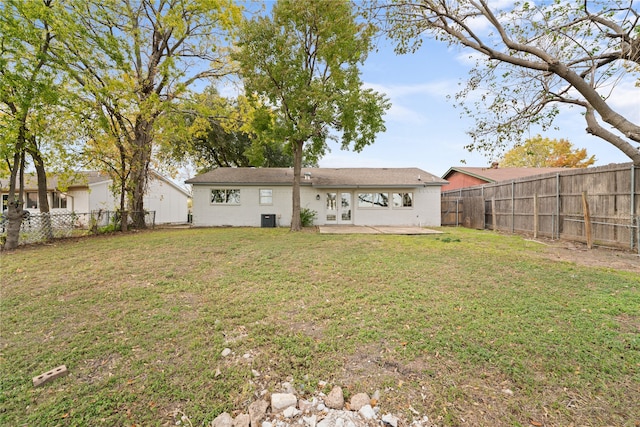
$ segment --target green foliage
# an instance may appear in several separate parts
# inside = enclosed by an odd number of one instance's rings
[[[328,2],[319,0],[304,2],[284,0],[276,3],[272,10],[272,17],[259,17],[246,23],[241,33],[237,55],[248,94],[266,100],[277,108],[271,126],[262,130],[291,143],[299,141],[311,143],[305,154],[316,159],[322,156],[326,148],[325,142],[331,129],[341,132],[343,149],[352,144],[357,151],[372,143],[376,133],[384,130],[382,115],[389,105],[383,96],[371,90],[362,88],[357,65],[362,63],[371,47],[370,40],[372,33],[370,27],[357,23],[350,4],[345,1]]]
[[[434,240],[439,240],[443,242],[443,243],[460,242],[462,241],[458,238],[453,238],[449,237],[439,238],[439,237]]]
[[[161,147],[159,158],[165,164],[190,162],[202,173],[217,167],[289,167],[293,165],[291,151],[286,149],[283,141],[266,141],[262,144],[258,143],[252,123],[257,114],[268,114],[268,110],[258,111],[242,96],[232,99],[222,97],[213,86],[209,86],[201,93],[193,93],[190,97],[176,105],[164,118],[160,126],[164,129],[158,139]]]
[[[574,148],[572,144],[567,140],[563,139],[558,140],[547,138],[537,135],[536,137],[528,139],[521,145],[519,145],[506,152],[499,165],[503,167],[551,167],[584,168],[590,166],[596,161],[595,156],[588,157],[586,149],[582,149]]]
[[[70,26],[73,37],[67,44],[70,58],[66,72],[82,89],[87,108],[91,115],[91,138],[84,151],[93,166],[108,173],[118,185],[118,192],[127,195],[130,210],[136,212],[144,211],[143,198],[147,181],[147,173],[158,145],[157,136],[163,131],[160,119],[178,98],[186,94],[189,87],[196,81],[218,78],[233,72],[233,66],[228,59],[226,46],[241,18],[241,7],[224,0],[178,0],[170,2],[111,0],[100,1],[70,0],[67,8],[75,14],[76,19]],[[141,218],[134,218],[134,223],[141,226]],[[123,198],[120,208],[125,209]]]
[[[317,218],[317,211],[307,208],[301,208],[300,213],[301,225],[304,227],[309,227],[313,225],[313,221]]]
[[[350,2],[344,0],[334,1],[313,0],[309,1],[281,0],[274,4],[270,16],[260,16],[246,22],[242,29],[235,58],[239,62],[248,98],[258,105],[272,105],[271,116],[258,115],[255,130],[260,141],[285,141],[293,152],[295,175],[292,230],[299,230],[299,172],[303,161],[314,163],[325,154],[327,147],[326,141],[338,134],[343,150],[352,147],[357,151],[374,142],[375,135],[385,129],[382,117],[389,104],[384,96],[362,86],[358,68],[371,48],[372,28],[357,21]]]
[[[9,0],[3,4],[0,19],[0,158],[3,163],[0,173],[9,175],[9,183],[7,248],[11,249],[17,246],[24,197],[21,193],[20,179],[31,160],[40,178],[45,179],[47,167],[55,160],[63,160],[58,168],[68,167],[68,152],[72,150],[66,138],[68,134],[60,130],[70,125],[63,105],[71,103],[72,97],[60,74],[59,63],[52,54],[58,46],[64,44],[66,37],[64,23],[67,15],[64,7],[56,2],[44,1],[21,1]],[[39,179],[39,206],[42,211],[48,211],[46,194],[47,188]]]

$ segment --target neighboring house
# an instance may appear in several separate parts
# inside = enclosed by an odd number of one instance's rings
[[[47,190],[51,213],[68,212],[87,213],[98,210],[114,211],[120,208],[119,197],[115,196],[111,190],[112,180],[105,174],[93,171],[78,172],[72,183],[66,185],[66,189],[62,191],[58,176],[49,176],[47,180]],[[155,224],[172,223],[185,223],[188,218],[188,202],[190,195],[187,191],[159,174],[152,171],[149,177],[148,189],[144,199],[144,206],[147,211],[155,211]],[[37,180],[35,174],[25,174],[25,208],[32,213],[39,213]],[[2,194],[2,210],[6,209],[8,198],[8,180],[2,179],[0,188]]]
[[[504,181],[553,172],[558,172],[566,170],[566,168],[537,168],[515,167],[499,168],[495,163],[490,167],[452,167],[441,177],[449,182],[446,188],[447,191],[490,183]]]
[[[300,192],[301,208],[316,211],[315,225],[339,224],[362,225],[440,226],[440,202],[441,188],[446,182],[436,176],[417,168],[303,168]],[[293,168],[219,168],[185,181],[193,186],[193,226],[290,226],[292,215],[292,198]]]

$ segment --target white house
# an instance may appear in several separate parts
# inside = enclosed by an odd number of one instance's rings
[[[344,224],[370,226],[441,226],[440,201],[441,187],[446,181],[421,169],[414,168],[303,168],[301,183],[301,207],[317,212],[315,225]],[[185,181],[192,185],[193,203],[192,210],[194,226],[290,226],[292,214],[292,196],[293,168],[218,168]]]
[[[51,212],[68,212],[87,213],[98,210],[114,211],[120,208],[119,198],[112,193],[112,180],[105,174],[93,171],[78,172],[73,182],[67,185],[63,192],[60,188],[58,176],[50,176],[47,181],[48,189],[48,196]],[[151,171],[147,190],[143,202],[146,210],[155,212],[155,224],[176,223],[185,223],[188,218],[188,202],[190,195],[187,191],[156,172]],[[37,181],[34,174],[25,175],[26,209],[33,213],[38,213],[38,196]],[[0,191],[2,195],[2,206],[5,210],[8,198],[8,184],[3,179]]]

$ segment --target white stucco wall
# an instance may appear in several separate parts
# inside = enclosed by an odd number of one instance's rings
[[[158,179],[151,179],[149,184],[147,193],[144,198],[144,205],[146,210],[156,212],[155,224],[169,223],[183,223],[187,221],[188,209],[188,195],[170,184]],[[120,203],[119,198],[113,195],[110,188],[111,181],[104,181],[98,183],[90,184],[88,189],[74,189],[67,192],[71,202],[67,209],[77,212],[86,213],[97,210],[112,211],[119,209]]]
[[[435,186],[401,189],[368,189],[364,190],[344,189],[321,189],[305,186],[301,187],[301,206],[318,212],[314,225],[326,225],[325,201],[327,192],[348,192],[352,194],[352,221],[354,225],[441,226],[440,209],[440,186]],[[284,227],[290,226],[292,213],[291,186],[227,186],[193,185],[193,226],[238,226],[261,227],[261,214],[276,214],[277,226]],[[394,192],[412,192],[414,196],[414,206],[410,208],[357,208],[357,196],[359,192],[384,192],[390,194]],[[210,204],[211,192],[214,189],[240,189],[240,205]],[[269,205],[259,205],[259,189],[273,189],[273,203]],[[316,200],[316,195],[320,195],[320,201]]]
[[[354,225],[379,226],[385,225],[396,226],[430,226],[435,227],[441,225],[440,201],[440,186],[430,186],[426,187],[399,189],[376,189],[354,190],[353,195],[353,201],[354,209],[353,214]],[[359,208],[357,201],[358,193],[366,193],[372,193],[380,192],[389,194],[399,192],[408,192],[413,193],[414,197],[413,202],[413,207],[405,208],[395,208],[391,206],[384,208]]]
[[[144,199],[144,206],[147,211],[156,211],[155,224],[179,223],[183,223],[187,221],[188,213],[188,195],[178,189],[172,185],[162,180],[156,179],[150,179],[148,189]]]
[[[276,225],[282,227],[290,227],[292,212],[292,190],[290,186],[271,186],[267,185],[257,186],[223,186],[193,185],[193,202],[192,209],[194,226],[239,226],[260,227],[263,214],[276,214]],[[211,192],[214,189],[240,189],[240,205],[210,204]],[[259,198],[259,189],[272,189],[272,205],[261,205]],[[312,197],[305,191],[301,191],[301,206],[313,209],[308,199]]]
[[[110,189],[111,181],[105,181],[89,185],[87,212],[90,212],[96,210],[105,210],[112,211],[117,209],[120,205],[119,201],[112,193]]]
[[[186,223],[188,218],[188,193],[159,178],[151,178],[144,199],[145,210],[156,211],[155,224],[171,223]],[[120,204],[119,196],[114,196],[110,187],[111,181],[108,180],[90,184],[86,187],[72,187],[65,192],[67,199],[67,209],[51,209],[51,213],[62,212],[89,213],[96,210],[111,211],[119,210]],[[27,209],[34,214],[39,213],[39,209]],[[48,196],[51,206],[51,191]]]
[[[80,213],[85,213],[89,212],[88,205],[89,207],[89,193],[85,189],[81,190],[77,190],[69,190],[66,192],[67,196],[67,206],[68,210]]]

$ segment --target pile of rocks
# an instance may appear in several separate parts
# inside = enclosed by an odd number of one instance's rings
[[[426,416],[408,423],[389,413],[382,415],[378,403],[380,396],[377,390],[371,397],[365,393],[358,393],[352,396],[349,402],[345,402],[342,387],[334,386],[328,395],[319,392],[310,399],[298,399],[292,386],[288,383],[283,383],[282,388],[284,392],[271,394],[270,399],[266,399],[254,401],[248,408],[248,414],[238,414],[234,420],[229,413],[222,413],[211,423],[211,427],[364,427],[381,426],[394,427],[403,426],[426,427],[431,425]],[[327,385],[321,382],[321,386]]]

